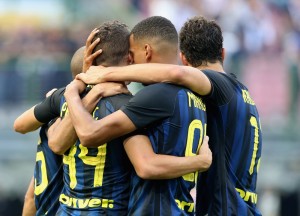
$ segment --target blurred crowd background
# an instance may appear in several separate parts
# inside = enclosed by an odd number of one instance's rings
[[[13,132],[13,120],[24,111],[45,97],[46,92],[55,87],[62,87],[71,81],[69,64],[74,51],[83,45],[91,30],[108,20],[119,20],[131,27],[144,18],[154,15],[159,15],[169,18],[179,31],[185,21],[195,15],[203,15],[218,22],[223,29],[224,39],[224,46],[227,52],[224,64],[226,71],[237,75],[239,79],[247,85],[259,109],[263,131],[263,154],[258,179],[258,204],[264,216],[300,215],[300,126],[299,122],[300,64],[300,0],[131,0],[42,0],[0,0],[0,215],[20,215],[22,207],[24,195],[33,172],[38,132],[23,135]],[[138,85],[133,84],[131,88],[134,93],[139,89]]]

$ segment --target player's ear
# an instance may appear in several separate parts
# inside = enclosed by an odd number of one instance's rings
[[[145,58],[147,63],[150,62],[151,62],[152,54],[152,49],[150,45],[149,44],[145,44],[145,48],[144,46],[145,52]]]
[[[132,53],[129,53],[127,59],[127,64],[129,65],[133,64],[133,58],[131,54]]]
[[[181,51],[179,54],[181,61],[184,66],[188,66],[189,64],[185,56]]]

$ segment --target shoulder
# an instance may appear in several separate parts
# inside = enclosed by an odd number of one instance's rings
[[[211,70],[205,70],[203,71],[210,81],[212,86],[212,89],[210,94],[204,97],[205,98],[213,101],[219,105],[221,105],[229,102],[235,93],[235,87],[237,83],[237,80],[233,77],[225,73],[215,71]]]
[[[124,104],[128,103],[133,96],[132,95],[124,94],[118,94],[118,95],[102,98],[98,103],[96,107],[97,107],[102,111],[100,112],[105,113],[104,115],[114,112],[120,109]]]
[[[135,113],[143,113],[143,114],[147,113],[151,115],[158,112],[165,117],[170,116],[173,112],[177,104],[180,97],[180,91],[185,88],[180,86],[175,85],[162,83],[157,83],[159,84],[155,84],[147,86],[143,89],[138,92],[122,109],[122,111],[127,112],[131,111]]]
[[[184,87],[180,87],[176,85],[164,83],[156,83],[158,84],[153,84],[145,87],[138,92],[133,98],[131,101],[137,103],[146,104],[153,103],[151,104],[156,103],[157,105],[161,104],[162,105],[169,104],[175,101],[178,93]]]
[[[208,77],[210,81],[214,80],[219,81],[229,81],[230,79],[229,75],[225,73],[212,70],[203,70],[203,73]]]
[[[166,83],[156,83],[158,84],[154,84],[147,86],[146,86],[138,92],[135,96],[136,97],[145,97],[160,98],[169,97],[169,96],[177,94],[181,89],[184,89],[184,87]]]
[[[134,96],[127,94],[119,94],[117,95],[111,96],[103,98],[97,103],[99,104],[103,104],[107,103],[118,104],[126,103]]]

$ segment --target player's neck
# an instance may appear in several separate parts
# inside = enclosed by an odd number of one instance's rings
[[[201,70],[213,70],[218,72],[222,72],[225,73],[225,72],[221,63],[207,63],[207,65],[202,65],[198,67],[197,68]]]

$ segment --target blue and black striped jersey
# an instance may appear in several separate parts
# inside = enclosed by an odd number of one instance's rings
[[[89,148],[82,146],[79,139],[64,155],[63,158],[64,182],[64,189],[59,199],[60,203],[60,208],[57,215],[118,215],[127,215],[129,195],[130,177],[132,171],[132,167],[123,146],[123,138],[117,138],[106,144],[102,145],[97,148]],[[131,96],[123,94],[101,99],[92,113],[93,117],[98,120],[116,111],[124,104],[128,102]],[[62,116],[67,111],[65,102],[63,97],[62,109]]]
[[[46,131],[48,128],[47,124],[46,124],[40,128],[40,139],[37,147],[36,162],[34,174],[34,180],[35,184],[34,189],[36,209],[37,209],[36,215],[54,215],[58,209],[59,203],[58,199],[63,187],[63,179],[62,160],[62,156],[54,154],[48,145],[48,139],[46,133]]]
[[[142,128],[147,127],[147,134],[151,142],[154,152],[158,154],[164,154],[178,156],[188,156],[195,155],[201,145],[206,132],[206,108],[201,98],[196,95],[187,89],[179,86],[159,83],[148,86],[138,92],[121,110],[131,119],[137,128]],[[131,192],[129,206],[129,215],[189,215],[194,215],[194,201],[190,194],[191,189],[195,186],[195,182],[197,177],[197,172],[188,174],[178,178],[166,180],[144,180],[138,177],[134,171],[131,183]]]
[[[262,215],[256,207],[257,199],[256,188],[257,174],[260,162],[262,146],[262,136],[259,115],[254,102],[249,93],[247,88],[232,75],[211,71],[204,71],[212,85],[212,93],[204,98],[207,106],[207,116],[208,120],[207,133],[210,138],[210,145],[213,155],[213,161],[209,170],[199,176],[197,186],[197,194],[196,215],[218,215],[222,216],[231,215]]]

